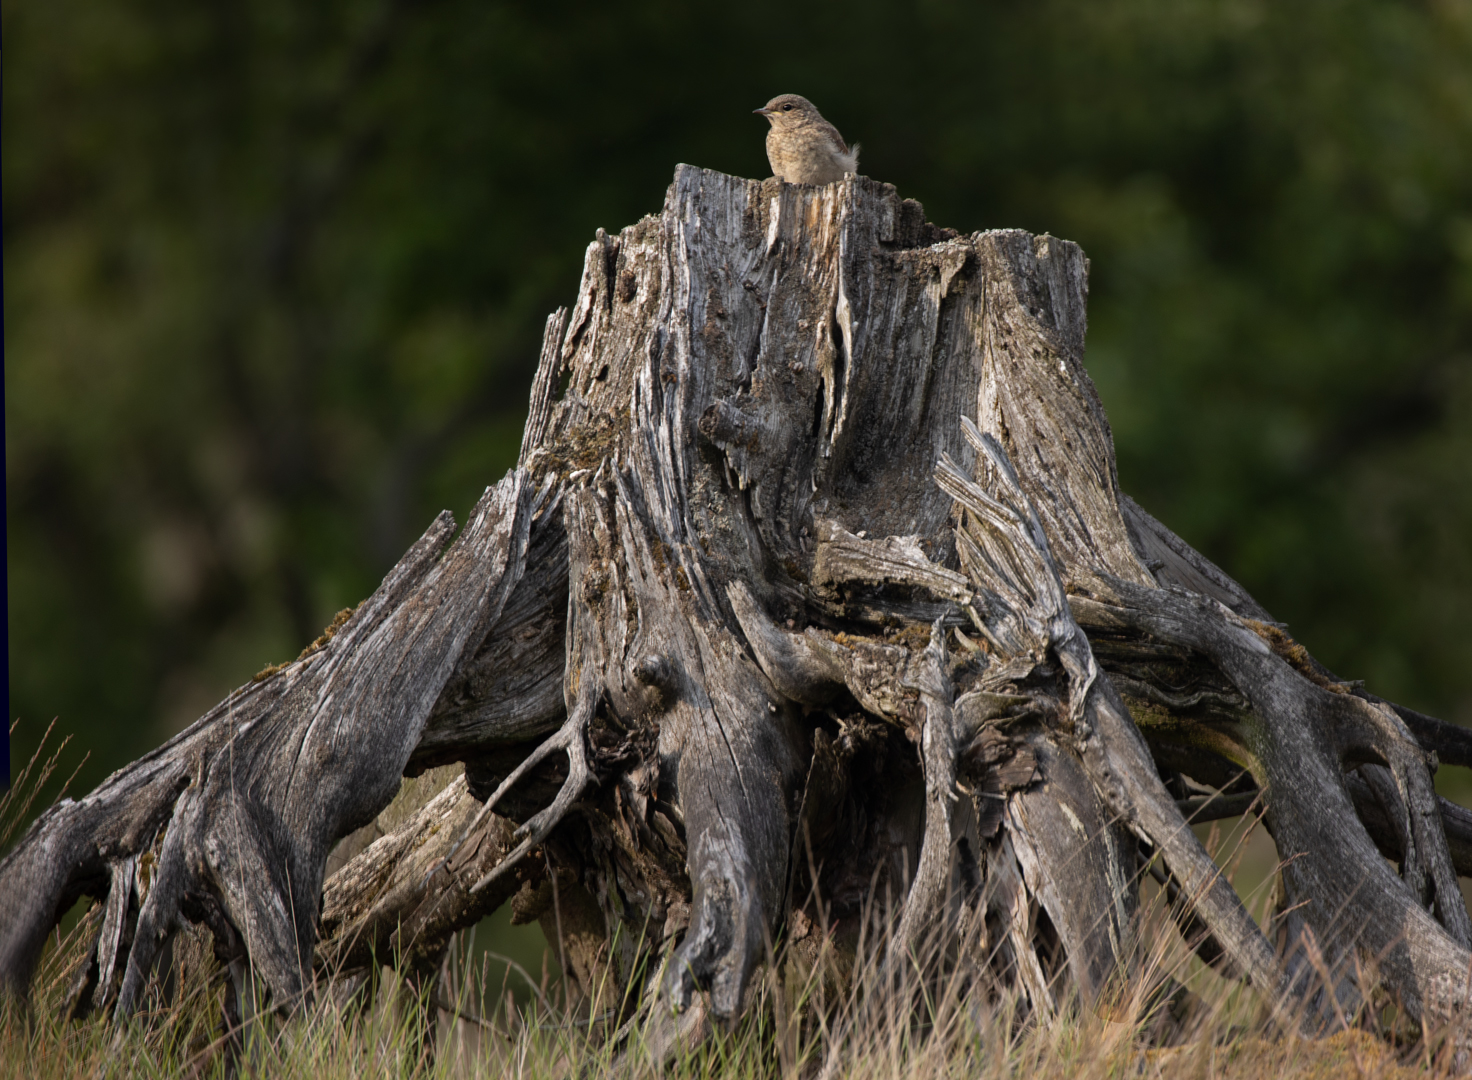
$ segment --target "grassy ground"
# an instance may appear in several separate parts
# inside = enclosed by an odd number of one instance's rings
[[[1389,1040],[1360,1028],[1317,1039],[1270,1033],[1257,995],[1218,979],[1188,956],[1153,904],[1142,937],[1147,978],[1133,996],[1109,1010],[1065,1009],[1051,1022],[1028,1021],[1013,998],[992,999],[959,983],[922,987],[902,976],[896,989],[877,961],[859,971],[860,994],[833,993],[831,982],[784,968],[785,981],[761,972],[745,1022],[692,1041],[666,1013],[642,1014],[615,1033],[608,1008],[566,1002],[550,968],[534,976],[515,964],[497,966],[470,938],[460,944],[433,985],[414,988],[386,969],[351,1000],[327,992],[288,1021],[266,1011],[233,1046],[220,1030],[226,976],[214,966],[204,933],[186,935],[179,947],[176,986],[154,987],[143,1013],[120,1029],[101,1018],[61,1021],[58,1014],[82,956],[79,945],[92,920],[84,918],[70,935],[53,938],[38,975],[30,1009],[9,1006],[0,1017],[0,1077],[223,1077],[242,1074],[271,1077],[498,1077],[592,1080],[605,1076],[791,1080],[923,1077],[1123,1078],[1386,1078],[1440,1073],[1438,1055],[1419,1039]],[[1190,987],[1168,1001],[1147,986]]]
[[[1276,1032],[1267,1025],[1265,1003],[1251,991],[1219,978],[1187,953],[1151,881],[1145,880],[1138,956],[1144,972],[1109,1009],[1064,1008],[1050,1021],[1029,1020],[1017,999],[985,993],[959,976],[937,985],[885,966],[881,947],[840,982],[823,956],[801,969],[793,961],[760,973],[743,1023],[696,1040],[698,1007],[679,1021],[660,1011],[640,1013],[615,1032],[617,1004],[572,1000],[549,955],[509,942],[510,928],[498,919],[487,948],[486,927],[462,936],[434,984],[411,985],[386,968],[352,997],[330,989],[285,1022],[267,1011],[232,1039],[221,1034],[226,981],[201,930],[180,934],[170,983],[153,985],[141,1014],[119,1029],[103,1018],[59,1019],[99,913],[79,911],[49,941],[28,1006],[0,1005],[0,1078],[199,1076],[340,1077],[500,1077],[593,1080],[606,1075],[788,1080],[925,1077],[1123,1078],[1390,1078],[1439,1072],[1445,1056],[1415,1028],[1386,1013],[1364,1026],[1315,1040]],[[1276,855],[1262,830],[1240,820],[1198,830],[1256,914],[1265,915]],[[39,786],[40,765],[0,801],[0,849],[25,814],[19,802]]]
[[[599,1078],[604,1076],[722,1078],[856,1078],[945,1077],[1108,1078],[1125,1077],[1254,1078],[1409,1077],[1438,1071],[1420,1047],[1394,1045],[1360,1029],[1322,1039],[1270,1038],[1230,1021],[1243,1013],[1242,1003],[1220,1003],[1188,1022],[1178,1045],[1155,1049],[1146,1034],[1155,1027],[1138,1016],[1116,1023],[1083,1009],[1050,1024],[1020,1024],[1009,1006],[977,1007],[961,1000],[941,1003],[921,1025],[910,1011],[871,1002],[821,1025],[770,982],[760,989],[749,1019],[733,1032],[714,1034],[698,1046],[660,1055],[662,1017],[644,1017],[619,1045],[591,1032],[586,1020],[535,999],[523,1008],[506,996],[459,995],[458,1019],[386,977],[370,1005],[362,1008],[323,1000],[287,1023],[271,1017],[252,1028],[238,1061],[249,1075],[304,1078],[415,1077]],[[11,1009],[0,1026],[0,1076],[17,1078],[229,1076],[233,1056],[217,1032],[222,986],[200,977],[170,1006],[160,1004],[120,1030],[101,1020],[61,1022],[44,987],[29,1017]],[[430,1017],[428,1038],[420,1022]]]

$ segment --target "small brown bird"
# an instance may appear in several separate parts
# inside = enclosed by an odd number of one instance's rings
[[[767,118],[772,126],[766,137],[766,150],[774,174],[785,182],[803,184],[825,184],[842,179],[845,174],[856,172],[859,149],[857,143],[850,149],[836,128],[824,119],[816,107],[803,96],[784,93],[753,112]]]

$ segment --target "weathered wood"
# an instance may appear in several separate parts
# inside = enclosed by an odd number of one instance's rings
[[[316,966],[335,978],[375,963],[422,969],[436,969],[452,934],[491,913],[523,886],[541,879],[543,866],[535,861],[525,865],[521,874],[506,877],[500,889],[473,894],[470,887],[512,851],[514,824],[494,815],[473,832],[468,829],[483,804],[468,793],[463,775],[452,782],[395,831],[379,839],[325,883],[321,916],[323,938],[316,950]]]
[[[1101,870],[1094,875],[1097,895],[1074,888],[1061,928],[1078,927],[1069,949],[1081,989],[1098,986],[1084,971],[1115,971],[1128,959],[1120,954],[1120,942],[1131,928],[1133,865],[1122,863],[1125,843],[1106,826],[1102,808],[1159,852],[1171,873],[1191,895],[1195,912],[1234,963],[1263,989],[1276,990],[1278,978],[1269,947],[1234,892],[1196,840],[1158,776],[1143,740],[1107,679],[1100,676],[1088,646],[1071,613],[1042,526],[999,442],[962,422],[988,469],[990,490],[982,490],[943,457],[937,478],[967,512],[958,533],[963,563],[978,584],[991,583],[992,637],[1018,642],[1011,653],[1036,670],[1051,654],[1067,674],[1060,702],[1068,702],[1063,723],[1054,734],[1054,746],[1068,753],[1057,755],[1059,780],[1067,773],[1061,766],[1070,760],[1090,781],[1102,810],[1095,810],[1077,783],[1068,786],[1079,809],[1070,808],[1057,794],[1059,812],[1071,822],[1080,820],[1079,808],[1096,824],[1092,830],[1079,825],[1083,843],[1073,842],[1069,860],[1077,865],[1090,848]],[[1047,835],[1045,830],[1024,830],[1015,822],[1013,846],[1028,871],[1029,833]],[[1107,951],[1096,934],[1102,927],[1110,931]],[[1019,813],[1026,804],[1027,792],[1012,797]],[[1031,875],[1042,885],[1044,874],[1040,859]],[[998,601],[1006,615],[996,618]]]
[[[11,992],[23,992],[50,926],[80,893],[91,891],[124,911],[138,881],[125,867],[144,852],[156,852],[156,864],[140,906],[125,969],[109,937],[102,954],[107,968],[125,971],[116,1006],[120,1016],[131,1011],[161,946],[182,916],[210,923],[228,953],[249,948],[251,963],[284,1007],[299,999],[310,971],[323,868],[332,843],[376,815],[391,800],[428,715],[461,652],[488,629],[520,575],[534,496],[523,473],[515,473],[487,493],[459,538],[445,550],[454,526],[447,513],[440,518],[334,635],[298,660],[235,692],[200,721],[135,766],[120,771],[80,802],[64,802],[46,813],[0,865],[0,908],[17,914],[0,925],[0,975]]]
[[[567,596],[567,537],[564,529],[560,488],[552,488],[540,501],[531,520],[523,572],[479,647],[461,657],[431,712],[409,764],[412,771],[469,758],[541,736],[557,728],[564,716],[562,681],[566,634]]]
[[[1423,752],[1394,713],[1350,694],[1329,692],[1294,670],[1252,626],[1207,598],[1119,584],[1110,599],[1071,598],[1081,624],[1098,633],[1135,632],[1160,642],[1189,648],[1211,658],[1252,704],[1234,730],[1219,724],[1212,727],[1212,747],[1251,771],[1265,790],[1267,820],[1284,863],[1283,880],[1289,905],[1295,905],[1293,932],[1312,931],[1317,947],[1343,984],[1348,982],[1356,961],[1374,959],[1386,986],[1411,1008],[1446,1022],[1458,1021],[1466,1007],[1462,974],[1472,962],[1466,946],[1467,920]],[[1402,799],[1417,808],[1404,841],[1413,853],[1399,878],[1386,864],[1359,819],[1344,780],[1345,765],[1379,758],[1395,771],[1396,814],[1404,814]],[[1335,993],[1354,995],[1363,991],[1340,984]],[[1433,898],[1437,919],[1422,904]]]
[[[1434,797],[1430,757],[1472,762],[1472,736],[1381,700],[1325,670],[1239,585],[1120,491],[1109,424],[1083,364],[1088,262],[1075,244],[1012,230],[961,236],[925,223],[921,207],[862,177],[818,188],[747,181],[681,166],[661,214],[589,245],[576,304],[549,317],[518,466],[442,558],[451,525],[443,518],[324,649],[232,697],[182,736],[39,823],[0,867],[0,900],[21,914],[0,931],[0,980],[21,993],[58,909],[83,891],[112,896],[98,931],[98,1002],[120,990],[119,1014],[133,1003],[152,956],[179,916],[209,924],[223,953],[248,951],[282,1006],[305,988],[327,845],[386,801],[400,772],[463,759],[467,777],[348,863],[327,886],[319,971],[345,972],[391,953],[429,966],[453,933],[521,888],[522,915],[543,918],[580,983],[687,1010],[679,1022],[656,1010],[669,1044],[740,1014],[753,969],[787,938],[801,952],[826,925],[839,941],[892,900],[890,963],[963,964],[1016,991],[1040,1019],[1080,1001],[1104,1005],[1139,971],[1137,881],[1145,858],[1166,888],[1189,945],[1316,1024],[1366,1001],[1374,979],[1428,1024],[1463,1021],[1471,926],[1454,875],[1472,865],[1472,815]],[[1284,953],[1275,952],[1188,826],[1257,805],[1285,857]],[[160,866],[133,925],[134,861],[156,849]]]

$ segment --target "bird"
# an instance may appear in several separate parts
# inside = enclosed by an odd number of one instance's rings
[[[769,119],[771,126],[766,138],[766,150],[774,174],[784,182],[798,184],[827,184],[841,179],[847,174],[856,172],[859,149],[858,143],[850,148],[835,127],[823,118],[817,107],[798,94],[784,94],[773,98],[763,107],[752,111]]]

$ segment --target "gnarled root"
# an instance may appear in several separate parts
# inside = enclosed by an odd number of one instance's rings
[[[1251,707],[1230,724],[1219,721],[1212,728],[1220,750],[1248,769],[1264,792],[1268,824],[1283,860],[1289,975],[1286,991],[1307,1010],[1309,1023],[1334,1023],[1354,1013],[1370,987],[1358,985],[1363,975],[1377,980],[1414,1014],[1429,1021],[1460,1023],[1466,1000],[1466,976],[1472,957],[1458,939],[1465,933],[1466,917],[1424,755],[1396,714],[1372,702],[1315,684],[1274,650],[1271,639],[1217,601],[1172,590],[1148,589],[1113,581],[1111,594],[1070,597],[1075,616],[1093,633],[1122,637],[1132,635],[1204,656],[1226,675]],[[1387,766],[1381,791],[1393,806],[1380,808],[1384,831],[1394,833],[1409,874],[1399,878],[1387,864],[1357,816],[1345,769],[1368,759]],[[1416,820],[1408,821],[1404,806],[1408,798],[1416,808]],[[1433,898],[1440,923],[1421,904]]]
[[[332,843],[378,813],[391,800],[426,718],[464,649],[478,645],[520,576],[535,496],[523,473],[512,473],[481,500],[462,534],[447,548],[455,523],[443,514],[349,619],[290,666],[268,671],[159,750],[112,777],[83,801],[60,805],[44,815],[0,865],[0,907],[23,914],[0,923],[0,981],[13,992],[24,991],[43,935],[62,904],[108,880],[110,919],[98,958],[108,972],[123,971],[114,1014],[120,1021],[136,1008],[153,965],[182,917],[211,925],[221,950],[233,956],[247,949],[252,969],[265,980],[278,1009],[292,1009],[310,985],[323,868]],[[147,878],[129,870],[130,862],[158,843],[158,862]],[[119,931],[134,894],[141,901],[132,934]],[[103,1004],[113,990],[110,974],[98,1001]],[[125,961],[119,945],[131,939]]]
[[[563,725],[502,781],[464,832],[464,837],[471,837],[484,823],[501,799],[513,785],[555,751],[566,751],[569,764],[568,775],[552,803],[519,826],[514,833],[518,845],[470,888],[473,893],[484,890],[508,873],[527,852],[544,841],[595,779],[589,764],[586,739],[588,726],[602,694],[595,671],[588,665],[580,682],[577,699]]]

